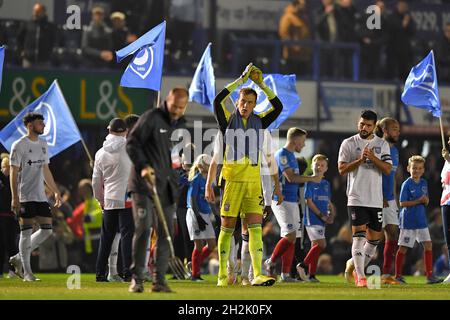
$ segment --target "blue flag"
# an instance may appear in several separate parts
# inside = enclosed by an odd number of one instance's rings
[[[162,70],[163,66],[165,37],[166,22],[164,21],[124,48],[116,52],[117,62],[119,62],[129,55],[134,54],[134,58],[133,58],[124,72],[121,79],[120,85],[124,87],[145,88],[159,91],[161,87]]]
[[[401,96],[401,99],[404,104],[428,110],[435,117],[441,117],[441,110],[439,96],[438,85],[433,50],[421,62],[411,69],[410,73],[405,83],[404,91]]]
[[[56,155],[70,146],[81,140],[81,136],[73,117],[56,80],[55,80],[47,91],[25,108],[9,123],[0,131],[0,141],[10,153],[12,144],[23,136],[27,134],[27,130],[23,123],[23,118],[27,112],[35,112],[43,114],[45,126],[44,132],[39,138],[46,140],[48,144],[49,156],[50,158]]]
[[[214,70],[212,64],[211,53],[210,49],[211,47],[211,43],[209,43],[202,56],[193,77],[189,90],[189,101],[194,101],[202,105],[211,112],[213,112],[213,102],[216,94],[215,87],[215,83]]]
[[[2,79],[2,75],[4,59],[4,46],[1,46],[0,49],[0,93],[1,91]]]
[[[276,120],[268,128],[270,131],[277,128],[290,116],[297,110],[301,103],[301,99],[296,90],[296,75],[266,74],[263,77],[265,83],[278,97],[281,101],[283,105],[283,110]],[[258,96],[257,100],[257,104],[254,110],[255,114],[262,113],[272,107],[264,92],[260,89],[258,85],[249,79],[242,87],[249,87],[255,90]],[[231,99],[236,103],[239,93],[239,88],[231,94]]]

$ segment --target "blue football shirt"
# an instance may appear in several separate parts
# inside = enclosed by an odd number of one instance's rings
[[[399,227],[402,229],[422,229],[428,227],[426,213],[426,209],[424,204],[418,204],[418,205],[407,207],[402,207],[400,214],[400,223]],[[428,190],[427,181],[422,178],[417,184],[411,177],[404,181],[401,188],[400,197],[400,202],[407,201],[411,201],[415,200],[419,198],[423,195],[428,195]]]

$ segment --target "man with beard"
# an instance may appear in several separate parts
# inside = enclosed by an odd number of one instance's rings
[[[352,249],[352,255],[355,271],[355,283],[357,287],[367,287],[367,280],[365,274],[365,268],[375,254],[377,246],[382,236],[383,206],[382,173],[388,175],[393,167],[388,143],[374,134],[377,117],[376,113],[370,110],[363,110],[358,123],[358,134],[344,140],[340,147],[338,161],[338,170],[341,175],[347,175],[347,181],[348,213],[351,218],[353,238]]]
[[[20,229],[19,254],[10,258],[10,262],[15,268],[17,273],[20,273],[21,265],[23,265],[24,272],[23,277],[23,281],[40,281],[33,274],[31,269],[30,260],[31,252],[34,250],[52,234],[52,215],[45,192],[44,182],[54,195],[55,201],[54,207],[59,207],[61,203],[60,193],[55,183],[48,165],[49,161],[47,142],[43,139],[39,139],[39,135],[43,134],[45,126],[44,122],[44,118],[42,114],[30,112],[24,116],[23,121],[27,129],[27,134],[13,143],[11,150],[10,163],[10,181],[12,198],[11,205],[11,210],[19,217]],[[33,225],[36,221],[41,228],[32,235]]]
[[[391,276],[391,272],[396,251],[397,251],[398,229],[399,222],[398,211],[399,211],[396,198],[397,195],[396,190],[395,176],[399,161],[399,154],[398,150],[395,146],[398,140],[400,132],[400,127],[398,121],[392,118],[386,117],[376,123],[375,134],[389,143],[392,162],[392,169],[388,175],[384,174],[382,179],[383,193],[383,227],[385,236],[384,257],[383,269],[381,283],[384,284],[398,284],[394,277]],[[347,281],[352,282],[354,266],[352,259],[350,259],[347,264],[345,274]]]

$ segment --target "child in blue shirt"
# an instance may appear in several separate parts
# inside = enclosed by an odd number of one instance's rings
[[[331,201],[331,188],[330,184],[327,180],[323,179],[319,183],[311,182],[307,182],[305,186],[305,197],[306,203],[303,221],[311,243],[311,248],[303,262],[297,265],[298,273],[302,280],[313,282],[320,282],[316,279],[315,275],[320,254],[326,247],[325,230],[325,225],[334,223],[335,209]],[[312,163],[314,175],[318,175],[323,176],[328,169],[328,159],[325,155],[317,154],[312,158]]]
[[[409,248],[413,248],[416,241],[422,243],[424,250],[424,257],[427,280],[427,284],[433,284],[442,282],[442,280],[433,276],[432,245],[426,215],[426,207],[429,202],[427,181],[421,177],[425,170],[425,159],[417,154],[409,158],[407,169],[410,174],[409,178],[403,182],[400,194],[400,204],[401,208],[400,217],[400,232],[398,244],[399,248],[396,255],[395,264],[395,277],[398,282],[404,284],[406,283],[402,275],[403,266],[406,253]]]

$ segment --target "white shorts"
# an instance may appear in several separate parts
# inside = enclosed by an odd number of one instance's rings
[[[300,227],[300,216],[298,204],[299,203],[293,202],[282,201],[281,205],[278,205],[274,202],[271,206],[278,223],[280,227],[280,236],[283,237],[293,232],[297,232]]]
[[[383,208],[382,212],[383,216],[383,222],[382,227],[385,228],[387,224],[388,225],[399,225],[399,211],[396,200],[392,200],[388,201],[388,207],[384,208]]]
[[[428,228],[425,228],[421,229],[400,229],[400,232],[398,245],[407,247],[412,248],[414,247],[415,241],[419,242],[419,243],[427,241],[431,241],[429,230]]]
[[[204,231],[200,231],[196,217],[194,211],[190,208],[188,208],[186,218],[187,227],[189,232],[190,239],[191,241],[196,240],[215,239],[215,234],[213,226],[211,220],[210,214],[206,214],[200,213],[201,217],[204,219],[207,224]]]
[[[317,225],[313,225],[311,226],[305,226],[306,230],[307,230],[308,236],[310,240],[311,241],[325,239],[325,227],[323,226]]]

